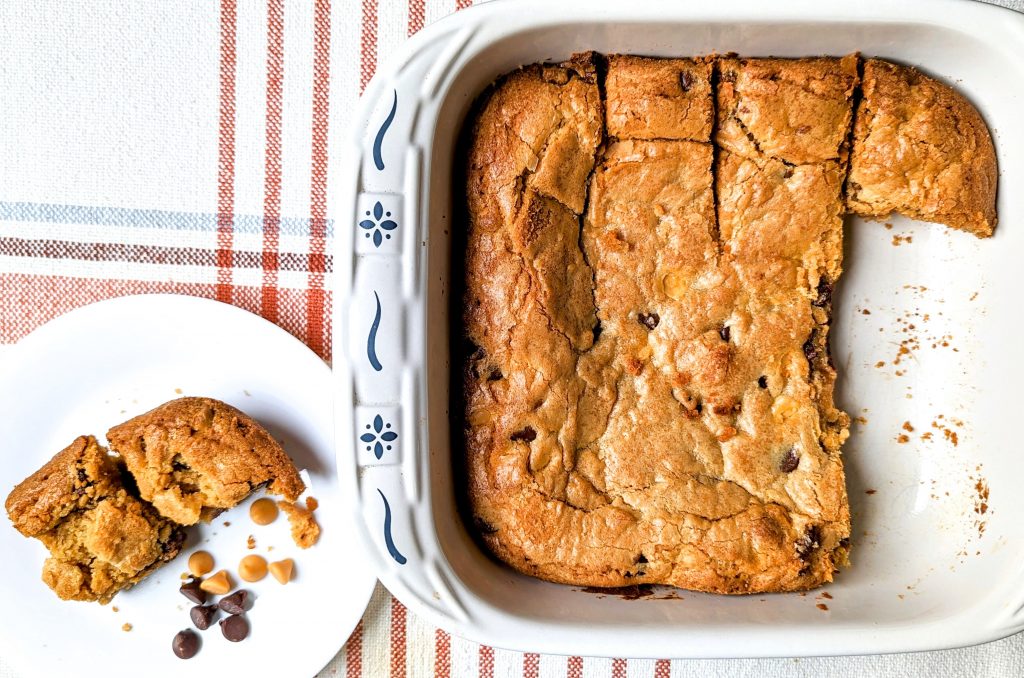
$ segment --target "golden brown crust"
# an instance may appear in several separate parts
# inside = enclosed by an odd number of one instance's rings
[[[477,133],[469,155],[469,193],[476,196],[476,221],[481,230],[490,231],[500,228],[518,212],[525,187],[554,199],[578,214],[583,210],[586,192],[586,180],[593,165],[579,162],[581,158],[592,157],[592,151],[601,140],[602,110],[596,79],[596,68],[590,55],[582,55],[561,67],[534,65],[509,74],[491,93],[476,122],[477,128],[489,130],[484,140]]]
[[[958,92],[912,68],[870,58],[864,62],[863,100],[858,108],[848,188],[848,206],[851,211],[870,218],[883,218],[895,211],[915,219],[942,223],[984,238],[992,235],[996,222],[995,202],[997,186],[996,157],[990,134],[978,111]]]
[[[5,507],[14,527],[25,536],[34,537],[51,529],[72,511],[94,505],[99,498],[111,495],[121,486],[116,460],[103,449],[92,436],[79,436],[67,447],[58,453],[38,470],[16,486],[7,497]]]
[[[142,498],[150,502],[163,515],[184,525],[190,525],[236,505],[258,487],[268,484],[268,491],[294,501],[305,488],[294,465],[282,448],[260,424],[232,406],[210,398],[182,398],[167,403],[110,429],[107,434],[111,447],[123,457],[138,486]]]
[[[749,59],[723,58],[718,61],[717,118],[716,143],[725,149],[748,158],[764,155],[793,165],[830,160],[841,160],[852,117],[851,98],[858,83],[856,54],[838,60],[829,58],[785,59]]]
[[[832,287],[842,272],[842,219],[859,59],[854,55],[839,59],[720,59],[681,88],[678,73],[706,68],[713,62],[610,57],[603,102],[588,78],[565,77],[572,91],[553,92],[548,75],[579,67],[528,67],[498,83],[475,122],[468,174],[469,229],[466,259],[465,433],[470,506],[479,536],[496,556],[518,570],[551,581],[595,587],[661,582],[703,591],[734,593],[804,590],[832,580],[834,571],[848,560],[850,519],[840,451],[850,420],[832,401],[835,376],[828,347]],[[523,140],[547,138],[552,130],[585,129],[593,140],[557,157],[565,180],[558,194],[538,188],[530,167],[544,165],[545,144],[533,142],[533,166],[521,160]],[[541,135],[516,121],[554,120]],[[704,111],[717,111],[714,130],[700,124]],[[604,105],[607,134],[591,128]]]
[[[22,534],[38,538],[51,552],[43,567],[42,579],[62,599],[107,602],[118,592],[136,583],[180,552],[185,536],[180,526],[160,516],[154,509],[131,494],[122,482],[122,466],[90,436],[81,436],[12,491],[6,502],[9,517]]]
[[[614,54],[608,58],[605,86],[606,94],[606,123],[608,136],[620,139],[658,139],[710,141],[714,120],[711,87],[712,59],[658,59]]]
[[[472,509],[484,541],[503,560],[522,571],[553,581],[594,586],[659,583],[727,593],[803,589],[828,581],[845,552],[849,523],[838,446],[845,434],[845,417],[831,403],[831,373],[824,346],[828,307],[817,308],[819,278],[839,276],[843,133],[828,143],[786,144],[762,118],[752,121],[767,146],[782,156],[816,163],[793,170],[758,147],[743,147],[751,159],[723,151],[714,187],[711,144],[663,139],[617,141],[597,155],[581,239],[571,209],[530,210],[538,196],[526,185],[503,220],[480,220],[493,178],[470,167],[466,330],[473,345],[466,372],[468,466]],[[848,123],[857,69],[848,83],[849,61],[779,62],[730,65],[741,83],[753,83],[745,68],[794,80],[811,67],[829,87],[810,99],[813,114],[791,106],[795,121],[827,114]],[[558,233],[555,261],[578,262],[557,270],[558,288],[577,293],[548,293],[555,267],[535,265],[541,250],[530,251],[516,244],[526,218],[539,230]],[[647,78],[635,78],[619,102],[620,87],[607,87],[609,123],[642,96],[642,82],[658,90],[665,68]],[[499,155],[504,132],[486,106],[476,126],[475,144]],[[535,95],[519,104],[537,107],[536,117],[555,104]],[[576,169],[592,167],[595,155],[579,151]],[[753,191],[767,201],[775,221],[765,220]],[[714,196],[717,188],[724,217],[720,234]],[[552,318],[574,318],[570,333]],[[635,124],[623,136],[649,133]],[[594,115],[586,109],[575,111],[581,121]],[[821,352],[808,361],[805,344]],[[752,85],[743,100],[761,97]],[[505,101],[500,85],[490,101]],[[599,331],[583,337],[588,322]]]

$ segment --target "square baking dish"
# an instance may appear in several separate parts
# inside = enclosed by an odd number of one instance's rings
[[[1024,365],[1016,343],[1022,324],[1014,297],[1024,245],[1024,204],[1013,187],[1024,185],[1024,14],[965,0],[765,3],[737,0],[708,3],[640,3],[518,0],[487,3],[445,19],[417,34],[368,86],[349,136],[332,155],[336,233],[334,321],[338,466],[364,540],[352,557],[369,557],[386,587],[414,612],[457,635],[500,647],[548,653],[635,657],[717,657],[857,654],[948,648],[993,640],[1024,629],[1024,460],[1018,435],[1016,385],[1024,382]],[[982,241],[937,225],[892,218],[889,226],[847,218],[845,273],[835,294],[832,352],[838,370],[837,403],[855,418],[844,452],[853,523],[853,564],[822,590],[806,593],[730,597],[656,588],[640,599],[551,584],[515,573],[481,552],[459,517],[449,406],[454,371],[449,359],[451,289],[461,253],[452,251],[452,229],[461,225],[456,143],[472,102],[497,77],[525,63],[562,60],[585,50],[664,56],[735,52],[745,56],[873,55],[914,65],[959,89],[978,107],[993,132],[1000,168],[999,225],[993,239]]]

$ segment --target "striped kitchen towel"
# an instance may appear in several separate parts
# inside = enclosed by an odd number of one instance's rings
[[[331,222],[327,210],[329,158],[376,66],[422,26],[471,4],[468,0],[229,0],[189,2],[6,0],[0,4],[0,353],[34,328],[67,310],[109,297],[146,292],[170,292],[215,298],[252,310],[281,325],[326,359],[331,359]],[[322,671],[324,676],[648,677],[691,676],[1024,676],[1024,635],[966,650],[887,657],[714,661],[629,660],[552,656],[504,651],[453,637],[415,617],[379,586],[363,619],[337,657]],[[14,676],[0,646],[0,678]],[[1003,0],[1002,4],[1021,6],[1022,0]]]

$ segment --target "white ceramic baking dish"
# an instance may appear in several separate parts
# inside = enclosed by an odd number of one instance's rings
[[[1021,316],[1016,299],[1024,250],[1024,125],[1024,16],[997,7],[959,0],[764,3],[756,0],[718,0],[714,3],[520,0],[488,3],[441,21],[416,36],[367,88],[352,134],[335,152],[335,330],[339,467],[365,538],[352,555],[372,559],[385,586],[417,614],[461,636],[504,647],[551,653],[641,657],[719,657],[872,653],[943,648],[984,642],[1024,629],[1024,458],[1017,428],[1024,366],[1019,347]],[[910,63],[958,87],[979,107],[994,132],[1001,170],[1000,224],[994,239],[985,242],[938,226],[893,219],[893,227],[848,220],[846,273],[836,294],[832,353],[840,370],[838,401],[853,416],[867,419],[854,425],[845,453],[854,526],[853,565],[821,593],[729,597],[689,593],[630,600],[522,577],[480,552],[457,514],[450,417],[449,299],[453,224],[458,225],[459,187],[453,181],[457,137],[472,102],[496,77],[524,63],[561,59],[590,50],[669,56],[734,51],[743,55],[798,56],[860,52]],[[917,338],[921,345],[894,365],[901,339]]]

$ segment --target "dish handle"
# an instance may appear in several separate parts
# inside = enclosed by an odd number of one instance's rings
[[[429,248],[427,170],[424,149],[429,148],[433,131],[425,121],[434,120],[448,81],[477,30],[470,10],[456,21],[441,21],[409,40],[399,59],[380,71],[365,90],[347,148],[339,149],[341,186],[335,210],[335,309],[338,469],[373,568],[386,586],[404,601],[414,598],[437,615],[435,622],[466,620],[466,614],[456,598],[453,574],[445,564],[431,519],[429,491],[424,482],[429,458],[429,434],[426,407],[426,273]]]

